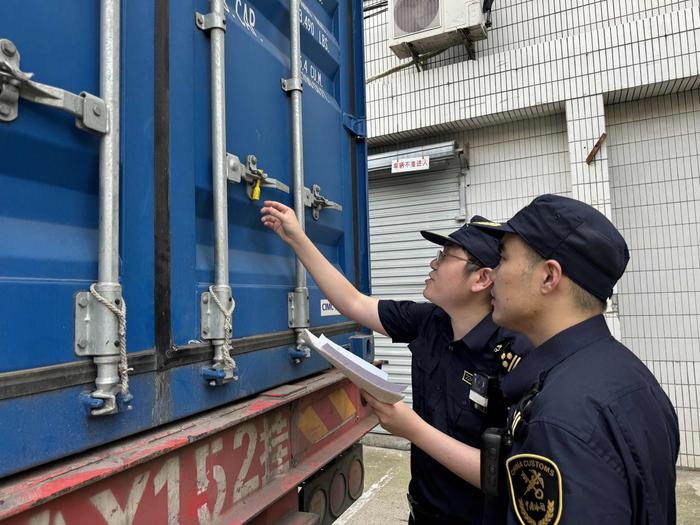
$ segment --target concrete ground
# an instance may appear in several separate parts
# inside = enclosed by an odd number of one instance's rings
[[[407,523],[408,509],[406,498],[406,491],[410,475],[408,444],[405,440],[383,435],[369,434],[364,439],[365,485],[364,494],[334,523],[345,525],[401,525]],[[700,525],[700,471],[679,470],[677,484],[677,525]]]

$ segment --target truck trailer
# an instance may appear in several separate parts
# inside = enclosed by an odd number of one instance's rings
[[[369,362],[374,358],[372,334],[334,310],[289,248],[259,222],[262,200],[275,199],[290,205],[321,252],[362,292],[370,291],[361,0],[153,0],[5,0],[0,18],[0,440],[0,522],[45,525],[100,524],[330,523],[362,494],[364,469],[360,439],[378,420],[362,403],[358,389],[304,343],[302,330],[325,335]]]

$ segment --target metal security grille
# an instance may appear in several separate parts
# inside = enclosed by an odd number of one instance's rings
[[[404,174],[394,175],[380,174],[371,176],[369,183],[369,204],[372,292],[374,297],[387,299],[425,301],[422,295],[425,279],[429,271],[429,262],[435,257],[437,246],[424,240],[419,232],[424,229],[446,233],[452,232],[462,224],[454,219],[459,214],[459,169],[458,160],[454,160],[444,170],[408,175]],[[393,382],[407,384],[411,383],[411,355],[405,344],[393,344],[389,338],[375,334],[375,351],[377,358],[390,361],[385,367]],[[409,388],[408,403],[412,402]]]
[[[613,216],[613,220],[628,242],[631,254],[629,266],[619,285],[619,313],[622,341],[644,361],[666,390],[678,412],[681,435],[680,467],[700,468],[700,352],[700,224],[700,156],[698,143],[700,138],[700,90],[607,106],[608,152]]]

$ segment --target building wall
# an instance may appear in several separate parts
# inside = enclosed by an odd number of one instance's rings
[[[430,61],[420,73],[413,66],[368,84],[368,128],[371,153],[456,139],[464,150],[465,166],[453,175],[468,216],[477,213],[498,221],[508,217],[539,193],[561,193],[590,203],[608,216],[626,237],[633,256],[627,272],[616,288],[606,316],[613,333],[638,354],[657,377],[678,410],[682,441],[680,466],[700,469],[700,358],[694,357],[700,340],[700,227],[700,162],[698,158],[700,95],[700,1],[644,0],[564,0],[560,2],[503,0],[495,4],[487,41],[476,44],[476,61],[467,61],[464,49],[457,47]],[[398,64],[387,45],[386,14],[366,18],[366,70],[368,78]],[[383,192],[391,192],[392,181],[407,190],[405,179],[384,177]],[[444,231],[453,231],[462,223],[456,220],[441,223]],[[401,249],[406,257],[421,249],[419,242]],[[597,142],[601,147],[590,164],[586,160]],[[376,196],[377,178],[370,188],[370,207]],[[373,246],[381,241],[381,232],[374,232]]]
[[[489,30],[488,39],[476,43],[475,49],[479,57],[525,47],[550,40],[557,39],[693,7],[698,3],[691,0],[620,0],[616,1],[596,0],[563,0],[555,2],[548,0],[507,0],[493,3],[492,16],[493,27]],[[388,16],[383,11],[381,15],[366,18],[366,70],[369,78],[401,63],[388,49],[388,40],[384,28]],[[466,49],[461,47],[449,51],[432,61],[433,66],[466,59]],[[369,6],[378,2],[374,0],[365,2]]]
[[[677,409],[681,431],[681,465],[699,468],[700,464],[699,400],[700,396],[700,301],[700,157],[698,142],[700,138],[700,90],[647,99],[607,107],[609,141],[608,148],[613,219],[630,246],[630,262],[618,290],[621,339],[642,358],[659,380]]]
[[[475,130],[468,130],[461,133],[461,143],[468,144],[469,168],[467,172],[467,215],[478,213],[496,221],[505,220],[531,201],[534,197],[543,193],[553,193],[572,196],[566,123],[563,113],[549,116],[503,124]]]
[[[438,131],[447,131],[559,111],[567,100],[598,94],[605,94],[656,85],[654,94],[685,87],[679,80],[697,76],[700,72],[698,62],[698,45],[700,41],[700,1],[568,0],[560,2],[504,0],[494,3],[493,24],[487,42],[476,46],[477,59],[473,61],[456,60],[452,57],[437,62],[420,74],[412,67],[370,83],[367,87],[367,110],[370,144],[378,144],[414,136],[428,136]],[[386,13],[366,19],[365,41],[366,51],[366,73],[368,78],[398,63],[387,46]]]

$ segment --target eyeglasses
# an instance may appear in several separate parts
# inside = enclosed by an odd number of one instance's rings
[[[437,254],[435,259],[438,264],[446,257],[452,257],[456,259],[461,260],[465,262],[475,264],[481,266],[481,264],[476,260],[472,258],[465,258],[461,257],[445,252],[442,249],[437,251]]]

